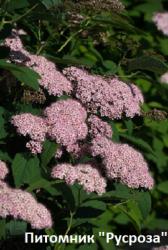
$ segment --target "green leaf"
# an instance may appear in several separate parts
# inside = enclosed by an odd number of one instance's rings
[[[118,208],[128,216],[131,220],[134,226],[138,233],[140,233],[141,229],[142,215],[137,203],[135,200],[130,200],[124,204],[117,206],[117,208]]]
[[[148,223],[145,224],[146,227],[151,230],[155,230],[158,229],[167,231],[168,229],[168,221],[167,219],[153,218],[149,220]]]
[[[129,19],[126,16],[122,15],[118,15],[118,14],[113,12],[112,15],[101,15],[94,17],[93,18],[94,21],[102,24],[106,24],[106,25],[108,24],[114,26],[116,28],[120,29],[134,33],[138,31],[139,33],[139,30],[131,24]]]
[[[62,1],[60,0],[41,0],[42,4],[48,9],[53,8],[51,7],[57,6],[62,4]]]
[[[41,172],[39,166],[39,161],[37,157],[35,157],[30,159],[26,159],[23,155],[18,153],[15,157],[12,164],[12,173],[13,171],[14,182],[16,187],[20,187],[23,184],[30,184],[30,185],[36,181],[41,178]]]
[[[25,174],[27,161],[21,154],[16,154],[16,155],[12,164],[12,169],[14,180],[15,185],[16,187],[20,187],[23,183],[23,179]]]
[[[5,239],[6,235],[6,220],[4,219],[0,219],[0,240]]]
[[[145,70],[160,74],[161,74],[165,73],[168,69],[168,66],[162,61],[158,58],[150,56],[141,56],[141,57],[130,60],[129,59],[128,65],[128,69],[129,71],[140,70]]]
[[[116,250],[115,244],[114,241],[111,241],[109,245],[107,242],[107,241],[106,237],[97,237],[97,240],[101,246],[103,250]],[[97,228],[93,230],[94,234],[95,235],[99,235],[100,229],[98,228],[97,230]],[[110,233],[111,229],[111,227],[109,230]],[[102,229],[103,232],[106,230]],[[95,249],[97,250],[97,248]]]
[[[159,48],[162,53],[167,56],[168,54],[168,45],[167,47],[168,42],[168,38],[164,37],[165,38],[160,38],[159,41],[160,41],[160,45]]]
[[[164,170],[167,166],[167,162],[168,158],[166,154],[164,153],[163,148],[164,150],[164,145],[162,140],[161,140],[156,137],[154,137],[153,140],[153,145],[155,156],[154,162],[155,162],[157,166],[160,173],[164,171]]]
[[[132,198],[133,193],[131,191],[131,189],[130,189],[126,186],[119,183],[116,183],[115,185],[114,183],[115,189],[116,190],[107,192],[102,196],[102,198],[114,198],[126,200]],[[101,196],[100,198],[101,200]]]
[[[55,186],[55,185],[59,184],[58,185],[63,181],[61,180],[53,181],[49,181],[43,178],[41,178],[31,184],[30,185],[27,189],[28,192],[32,192],[34,190],[39,189],[43,189],[45,190],[53,196],[56,196],[61,194],[62,193],[58,191]]]
[[[27,161],[25,172],[24,179],[23,177],[24,183],[25,183],[30,185],[35,182],[41,178],[41,170],[39,165],[40,165],[39,159],[36,157],[32,158]]]
[[[27,67],[19,66],[12,63],[9,63],[2,59],[0,61],[0,68],[10,71],[20,82],[25,84],[27,86],[35,90],[39,90],[39,86],[38,79],[40,79],[40,75],[31,69]]]
[[[125,120],[124,122],[126,126],[126,127],[128,130],[128,132],[127,132],[129,136],[131,136],[133,131],[133,124],[132,120]]]
[[[111,125],[113,133],[112,137],[113,141],[118,142],[119,142],[120,137],[119,139],[119,133],[116,125],[115,122],[111,121],[108,123]]]
[[[70,186],[66,185],[65,183],[61,183],[56,186],[57,190],[61,192],[63,196],[67,203],[67,207],[72,211],[75,211],[76,205],[75,198],[72,191]]]
[[[24,8],[29,7],[30,4],[29,4],[28,0],[10,0],[9,3],[8,5],[7,3],[7,10],[10,11],[14,11],[15,10]]]
[[[163,193],[168,194],[168,181],[165,181],[161,183],[157,186],[157,189]]]
[[[7,162],[12,162],[12,160],[8,153],[0,150],[0,160]]]
[[[135,10],[137,10],[145,14],[145,20],[150,21],[151,21],[153,16],[155,12],[159,12],[163,11],[163,7],[161,1],[155,0],[150,0],[150,2],[140,4],[135,7]]]
[[[137,192],[134,197],[135,201],[137,201],[137,203],[139,207],[139,208],[141,211],[141,213],[144,219],[148,216],[151,210],[151,197],[149,192]]]
[[[41,155],[41,164],[44,169],[48,164],[52,158],[55,154],[56,153],[57,145],[55,142],[52,142],[48,140],[46,140],[44,144],[43,151],[43,153]]]
[[[5,109],[4,108],[0,106],[0,139],[4,139],[7,135],[7,133],[5,129],[5,118],[4,120]]]
[[[10,0],[8,4],[7,5],[7,10],[10,11],[14,11],[14,10],[28,7],[30,5],[28,1],[29,0]]]
[[[21,221],[11,220],[10,222],[6,224],[6,229],[8,232],[10,236],[22,235],[26,232],[27,228],[27,223],[23,221]]]
[[[142,139],[133,137],[133,136],[128,135],[124,134],[120,134],[120,136],[126,139],[131,142],[135,145],[139,147],[144,150],[146,150],[146,151],[151,153],[154,154],[154,152],[150,145],[145,141]]]
[[[107,60],[103,60],[105,61],[102,61],[103,66],[108,70],[108,73],[115,74],[116,73],[118,68],[116,64],[117,63],[112,62],[114,61]]]
[[[105,211],[106,209],[106,204],[104,202],[96,200],[90,200],[85,202],[80,206],[83,207],[90,207],[96,209]]]
[[[84,66],[90,67],[94,65],[94,63],[90,61],[85,59],[86,58],[76,58],[70,55],[64,55],[63,58],[55,57],[48,54],[45,54],[46,57],[51,60],[57,64],[65,65],[69,65]]]
[[[94,244],[86,244],[82,245],[78,248],[76,249],[81,250],[97,250],[98,248],[96,247],[98,247],[96,243]]]

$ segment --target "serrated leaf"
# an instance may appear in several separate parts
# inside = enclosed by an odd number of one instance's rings
[[[12,164],[12,171],[14,179],[14,182],[16,187],[20,187],[23,184],[31,184],[37,180],[40,179],[41,175],[40,169],[39,166],[39,162],[38,158],[27,159],[21,154],[16,154]]]
[[[137,195],[133,196],[136,198],[134,198],[138,205],[141,211],[141,213],[144,219],[149,215],[151,208],[151,197],[149,193],[150,192],[139,192],[135,194]]]
[[[168,66],[162,61],[158,58],[150,56],[140,56],[142,57],[131,59],[133,60],[129,60],[128,65],[128,71],[141,70],[145,70],[160,74],[162,74],[168,71]]]
[[[135,200],[130,200],[126,203],[118,206],[118,208],[128,216],[131,220],[134,226],[138,233],[140,233],[141,229],[142,215],[137,203]]]
[[[25,171],[24,180],[23,178],[24,183],[25,183],[30,185],[35,182],[41,178],[41,172],[39,164],[40,165],[39,159],[36,157],[33,158],[29,159],[27,162]]]
[[[10,71],[20,82],[25,84],[27,86],[35,90],[39,90],[39,86],[38,79],[40,79],[40,75],[31,69],[27,67],[15,65],[16,64],[6,62],[5,60],[1,59],[0,62],[0,68]]]

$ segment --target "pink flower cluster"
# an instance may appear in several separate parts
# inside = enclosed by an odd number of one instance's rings
[[[42,143],[45,139],[48,129],[46,121],[41,117],[36,116],[29,113],[24,113],[22,114],[13,116],[12,119],[11,123],[17,128],[17,132],[22,135],[25,136],[29,136],[31,140],[26,145],[34,154],[41,153],[42,149]]]
[[[31,68],[39,74],[41,78],[39,81],[39,84],[46,89],[50,95],[59,96],[60,96],[64,93],[70,94],[69,93],[71,92],[72,88],[70,81],[68,81],[64,75],[57,69],[54,63],[46,59],[45,57],[37,55],[34,55],[30,53],[24,48],[21,40],[19,36],[19,32],[15,30],[13,30],[11,37],[7,38],[6,39],[4,44],[10,48],[11,49],[11,53],[10,55],[13,62],[19,63],[30,68]]]
[[[4,163],[4,162],[0,160],[0,180],[4,180],[9,171],[8,170],[6,163]]]
[[[95,115],[91,115],[88,120],[89,128],[90,126],[89,133],[91,137],[97,137],[99,135],[107,137],[112,138],[112,130],[110,125],[106,122],[102,121],[99,117]]]
[[[168,72],[165,73],[161,76],[160,81],[161,83],[165,83],[168,84]]]
[[[59,72],[54,63],[50,62],[44,57],[31,54],[25,50],[19,36],[19,31],[13,31],[12,36],[6,39],[5,44],[11,48],[11,60],[17,63],[20,63],[33,69],[41,75],[40,85],[47,89],[49,94],[58,95],[65,93],[71,93],[72,98],[65,100],[60,100],[52,104],[43,110],[43,116],[39,117],[28,113],[12,116],[12,123],[16,128],[18,133],[24,136],[28,136],[30,140],[25,146],[30,149],[33,154],[42,153],[42,144],[47,137],[60,145],[54,157],[60,158],[65,150],[70,153],[79,158],[87,153],[101,157],[105,172],[106,178],[120,181],[130,187],[135,188],[143,187],[151,189],[153,185],[153,180],[149,173],[147,164],[142,155],[134,149],[126,144],[118,144],[111,141],[112,135],[112,131],[111,126],[99,117],[104,117],[112,119],[120,119],[124,116],[131,118],[141,113],[141,105],[144,101],[143,96],[139,88],[133,84],[127,84],[123,82],[116,77],[110,77],[106,78],[99,75],[95,75],[91,74],[85,70],[74,67],[68,67],[63,70],[63,74]],[[64,179],[69,184],[76,182],[82,185],[87,192],[96,192],[99,194],[105,192],[106,183],[105,179],[96,167],[91,164],[73,166],[69,164],[60,164],[55,167],[52,172],[52,178]],[[87,140],[91,140],[91,146],[89,141]]]
[[[91,151],[93,156],[101,156],[102,160],[106,174],[106,176],[110,179],[118,180],[132,188],[138,188],[143,187],[148,189],[152,188],[154,183],[152,177],[150,176],[147,164],[140,152],[137,151],[133,148],[126,144],[115,143],[108,139],[104,137],[99,136],[93,139],[92,144]]]
[[[168,34],[168,12],[164,12],[166,13],[156,13],[153,17],[153,21],[156,25],[158,30],[162,32],[163,34],[167,36]]]
[[[85,110],[78,101],[71,99],[67,99],[69,100],[64,100],[53,103],[51,106],[46,108],[44,112],[44,114],[46,117],[47,123],[49,128],[48,131],[48,135],[52,140],[56,140],[56,142],[66,147],[69,152],[71,152],[78,146],[76,145],[78,141],[83,139],[87,136],[88,130],[85,121],[87,117],[87,114]]]
[[[48,228],[52,227],[52,220],[51,215],[47,208],[43,205],[42,204],[37,202],[35,198],[29,193],[20,189],[18,189],[10,188],[5,182],[1,181],[0,182],[0,217],[5,218],[8,216],[11,216],[16,219],[20,219],[25,221],[31,224],[32,228],[39,229]],[[0,163],[0,169],[4,171],[2,172],[1,173],[1,179],[4,178],[8,171],[8,170],[5,163],[1,162]]]
[[[82,103],[86,107],[89,112],[95,113],[100,112],[100,115],[108,117],[111,119],[120,119],[124,115],[131,118],[136,115],[140,115],[140,106],[143,102],[143,96],[140,90],[133,84],[127,84],[121,81],[117,78],[112,78],[106,79],[101,76],[89,74],[86,70],[81,69],[74,67],[70,67],[63,70],[64,75],[73,83],[74,87],[74,91],[76,96]]]
[[[60,164],[54,167],[52,171],[51,176],[54,178],[63,179],[65,180],[67,184],[72,185],[76,182],[83,186],[83,188],[86,192],[90,193],[91,192],[95,192],[99,194],[100,195],[105,192],[106,182],[105,178],[102,177],[99,171],[95,166],[88,164],[81,164],[74,166],[73,165],[64,163],[66,164]]]
[[[86,118],[87,118],[87,114],[85,110],[78,101],[70,99],[65,100],[61,100],[54,103],[49,107],[44,110],[44,117],[40,117],[27,113],[13,116],[11,121],[13,125],[17,128],[18,133],[24,136],[28,135],[31,140],[25,145],[30,149],[33,154],[41,153],[42,149],[42,142],[48,137],[60,144],[66,148],[68,152],[76,152],[79,150],[78,141],[83,139],[87,136],[88,130],[87,126],[85,122]]]
[[[154,250],[168,250],[168,246],[159,246],[161,247],[156,247],[155,249],[155,247],[151,249]]]

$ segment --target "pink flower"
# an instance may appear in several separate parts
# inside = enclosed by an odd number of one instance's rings
[[[160,12],[156,13],[155,14],[153,17],[153,21],[156,25],[158,30],[162,32],[163,34],[167,36],[168,34],[168,12],[162,13],[158,13]]]
[[[23,44],[20,38],[19,37],[19,31],[18,31],[14,29],[13,29],[10,37],[6,38],[4,44],[5,46],[10,47],[11,50],[14,51],[18,51],[23,50]]]
[[[148,166],[141,153],[136,150],[130,146],[126,144],[115,143],[108,139],[99,135],[97,138],[93,139],[92,144],[91,150],[93,156],[100,156],[106,172],[106,176],[110,179],[118,180],[132,188],[136,188],[143,187],[149,189],[153,187],[154,182],[152,178],[149,173]]]
[[[56,142],[70,149],[75,144],[80,140],[84,139],[87,135],[88,131],[87,126],[85,122],[87,115],[86,111],[85,110],[78,101],[71,99],[67,99],[69,100],[62,100],[54,103],[49,107],[45,108],[44,114],[49,127],[48,131],[48,135],[52,140],[56,140]]]
[[[37,202],[33,196],[29,193],[25,191],[23,191],[19,189],[13,189],[9,187],[6,185],[1,185],[0,183],[0,215],[2,218],[6,218],[7,216],[11,216],[16,219],[20,219],[25,221],[31,224],[32,228],[40,229],[53,227],[52,226],[52,220],[50,212],[41,204]]]
[[[26,143],[26,147],[33,153],[31,154],[36,154],[34,155],[39,154],[42,152],[43,147],[41,142],[37,141],[30,140],[30,141]]]
[[[6,163],[4,163],[4,162],[0,160],[0,180],[6,179],[5,178],[9,171],[7,167]]]
[[[16,128],[18,133],[24,136],[29,136],[31,140],[25,146],[31,150],[33,154],[41,153],[42,149],[42,142],[45,140],[48,129],[46,122],[44,118],[33,115],[29,113],[23,113],[25,114],[16,115],[12,117],[12,121],[11,122]]]
[[[91,115],[88,120],[89,126],[90,127],[89,132],[91,137],[97,137],[99,135],[105,136],[111,138],[112,138],[112,131],[111,127],[108,123],[103,121],[98,117],[95,115]]]
[[[168,250],[168,246],[159,246],[161,247],[156,247],[155,249],[155,247],[151,249],[154,250]]]
[[[161,83],[165,83],[168,84],[168,72],[165,73],[161,76],[160,81]]]
[[[0,180],[0,217],[5,218],[8,216],[11,216],[16,219],[20,219],[25,221],[31,224],[32,228],[40,229],[53,227],[52,226],[53,222],[52,221],[51,215],[47,208],[41,204],[37,202],[35,198],[29,193],[20,189],[18,189],[10,188],[4,181]],[[1,172],[0,179],[4,179],[7,174],[8,174],[8,170],[6,165],[4,162],[0,161],[0,170]]]
[[[12,119],[11,123],[17,128],[17,132],[22,135],[27,136],[25,135],[29,135],[32,140],[39,141],[44,141],[46,133],[47,133],[47,125],[44,119],[35,115],[33,115],[30,113],[24,113],[22,114],[13,116]]]
[[[89,112],[95,113],[100,112],[100,115],[108,117],[112,119],[120,119],[124,115],[131,118],[136,115],[140,115],[140,106],[143,102],[143,96],[141,92],[138,87],[132,84],[127,84],[119,80],[118,78],[106,79],[101,76],[97,75],[91,75],[85,70],[73,67],[65,68],[63,72],[69,80],[73,82],[74,87],[74,91],[76,96],[82,103],[86,107]]]
[[[27,66],[31,68],[38,73],[41,77],[40,82],[39,80],[40,85],[46,89],[50,95],[59,96],[63,95],[64,93],[68,94],[71,92],[72,88],[70,81],[68,81],[64,75],[56,68],[55,64],[44,57],[42,56],[33,55],[29,55],[29,60],[25,62],[25,66]]]
[[[76,182],[83,186],[84,190],[89,193],[91,192],[95,192],[99,194],[100,195],[105,192],[106,184],[106,180],[101,175],[99,171],[94,165],[86,164],[79,164],[75,166],[70,165],[72,164],[68,164],[64,163],[66,164],[60,164],[54,167],[51,174],[52,178],[64,179],[67,184],[72,185]]]
[[[58,159],[62,157],[63,151],[61,148],[58,148],[56,151],[55,158]]]
[[[34,55],[30,53],[25,49],[21,40],[19,36],[19,32],[15,30],[13,30],[12,35],[8,38],[5,39],[5,41],[4,45],[8,46],[11,50],[10,55],[11,61],[18,63],[33,69],[35,71],[40,75],[41,79],[39,80],[39,84],[47,90],[50,95],[59,96],[60,96],[64,93],[68,94],[71,92],[72,88],[70,81],[68,81],[64,75],[58,70],[54,63],[45,58],[45,57],[37,55]]]

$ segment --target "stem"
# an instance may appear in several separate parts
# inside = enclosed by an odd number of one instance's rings
[[[73,38],[84,30],[86,26],[87,27],[88,26],[91,20],[90,16],[89,18],[87,18],[82,22],[86,22],[84,28],[82,28],[76,32],[71,35],[60,48],[59,48],[57,52],[58,52],[58,53],[62,51]]]
[[[5,21],[5,23],[14,23],[18,21],[29,14],[29,13],[35,9],[39,4],[35,4],[32,8],[30,8],[27,12],[20,16],[10,21]]]
[[[121,78],[131,78],[139,74],[141,72],[137,71],[139,72],[132,73],[129,75],[118,76]]]
[[[72,226],[73,218],[73,217],[75,213],[70,211],[70,219],[68,227],[64,235],[65,238],[66,234],[67,236],[70,231]],[[62,249],[62,245],[60,245],[56,244],[54,250],[61,250]],[[57,247],[58,245],[58,249]]]
[[[57,52],[61,52],[73,38],[78,34],[84,30],[82,29],[79,30],[71,35],[65,42],[58,50]]]

